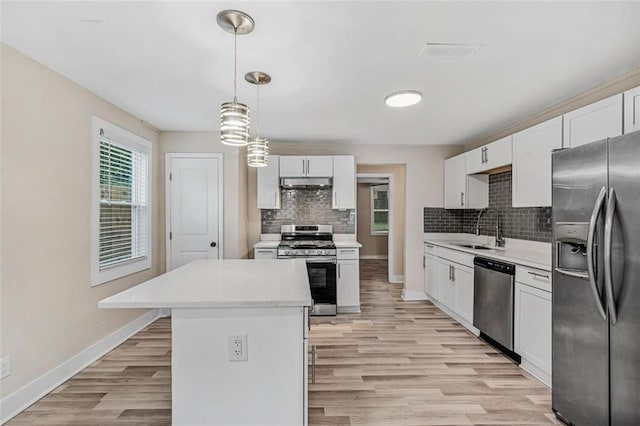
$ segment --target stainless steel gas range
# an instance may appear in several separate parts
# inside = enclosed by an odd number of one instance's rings
[[[281,241],[278,247],[277,254],[277,259],[290,259],[294,258],[306,260],[312,298],[315,303],[310,315],[335,315],[337,310],[336,264],[337,264],[336,252],[331,225],[282,225],[281,230]]]

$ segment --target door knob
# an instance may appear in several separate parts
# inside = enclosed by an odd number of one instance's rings
[[[217,243],[215,242],[211,242],[210,244],[210,248],[211,247],[213,248],[217,246]]]

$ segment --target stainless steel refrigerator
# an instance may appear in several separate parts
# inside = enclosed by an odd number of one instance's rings
[[[567,423],[578,425],[606,425],[623,426],[640,425],[640,131],[570,149],[555,151],[553,155],[553,285],[552,407],[557,416]]]

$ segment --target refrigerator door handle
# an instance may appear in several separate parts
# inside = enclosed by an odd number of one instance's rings
[[[612,263],[612,259],[611,255],[612,249],[613,225],[616,202],[616,196],[614,188],[610,188],[609,197],[606,210],[604,233],[604,265],[605,285],[610,317],[610,322],[612,326],[615,326],[617,322],[617,312],[613,290]]]
[[[597,278],[595,273],[594,260],[594,243],[597,221],[602,209],[606,196],[606,187],[603,186],[600,191],[596,200],[591,216],[589,226],[587,241],[586,252],[587,269],[589,282],[595,299],[598,311],[602,319],[605,321],[607,320],[606,309],[597,286]]]

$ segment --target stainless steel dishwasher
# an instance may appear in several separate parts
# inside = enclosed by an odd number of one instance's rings
[[[514,265],[476,256],[474,260],[474,300],[473,325],[481,331],[481,336],[500,345],[509,352],[513,351],[514,345],[513,321],[514,317],[514,283],[515,269]]]

